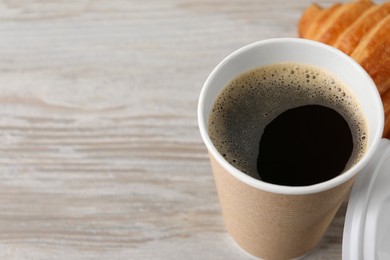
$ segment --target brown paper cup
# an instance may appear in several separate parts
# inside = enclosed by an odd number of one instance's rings
[[[316,246],[326,230],[352,185],[353,178],[334,188],[314,194],[296,195],[277,194],[257,189],[239,180],[226,171],[211,155],[211,162],[216,185],[226,228],[238,245],[252,255],[266,259],[290,259],[302,256]]]
[[[368,162],[374,154],[381,139],[383,128],[383,108],[380,97],[372,80],[364,70],[353,60],[341,52],[329,46],[308,40],[289,38],[280,38],[261,41],[242,48],[225,58],[213,71],[204,84],[198,103],[198,121],[201,134],[209,152],[213,172],[225,224],[228,231],[239,246],[252,255],[266,259],[293,259],[303,256],[317,245],[349,191],[357,174]],[[240,73],[259,66],[285,61],[307,63],[328,70],[345,83],[354,94],[361,107],[367,124],[368,140],[367,150],[361,160],[337,177],[321,183],[308,186],[293,187],[270,184],[253,178],[241,172],[228,163],[213,145],[208,135],[207,127],[208,117],[215,99],[226,84]]]

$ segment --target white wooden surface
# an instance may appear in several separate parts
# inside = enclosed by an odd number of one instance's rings
[[[56,0],[3,0],[0,4],[0,259],[251,259],[237,248],[224,228],[207,154],[198,132],[196,117],[197,99],[203,83],[209,73],[218,62],[235,49],[258,40],[273,37],[297,36],[296,24],[301,13],[312,1],[308,0],[290,1],[285,0],[271,1],[247,0],[243,1],[129,0]],[[343,224],[346,204],[345,202],[321,243],[306,259],[340,259]],[[334,1],[323,1],[324,6]]]

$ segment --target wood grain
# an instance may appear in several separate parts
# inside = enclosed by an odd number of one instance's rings
[[[196,117],[197,98],[203,83],[210,71],[222,58],[243,45],[270,37],[297,36],[296,24],[301,13],[311,2],[306,0],[292,1],[204,1],[171,0],[167,1],[102,0],[88,1],[5,0],[0,3],[0,259],[252,259],[236,247],[224,228],[207,154],[198,132]],[[308,255],[306,259],[340,259],[342,231],[346,204],[343,204],[332,225],[316,250]],[[322,6],[333,1],[323,1]]]

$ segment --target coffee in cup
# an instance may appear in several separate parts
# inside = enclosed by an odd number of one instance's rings
[[[248,175],[269,183],[291,186],[300,186],[316,184],[333,178],[350,168],[354,164],[364,155],[367,143],[366,136],[366,123],[358,102],[353,94],[343,82],[326,71],[311,65],[300,63],[284,62],[255,68],[241,74],[229,82],[217,97],[210,114],[208,125],[208,131],[213,144],[229,163]]]

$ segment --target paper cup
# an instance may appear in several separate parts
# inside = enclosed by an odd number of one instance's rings
[[[380,97],[372,80],[360,66],[348,56],[334,48],[314,41],[292,38],[280,38],[266,40],[254,43],[235,51],[222,61],[212,72],[206,81],[200,95],[198,107],[198,122],[202,138],[208,150],[225,224],[228,231],[239,246],[252,255],[266,259],[292,259],[301,257],[317,245],[349,191],[354,181],[356,175],[368,162],[374,154],[381,139],[383,128],[383,108]],[[257,67],[282,62],[295,62],[309,64],[327,70],[344,82],[355,96],[361,107],[367,123],[368,135],[368,145],[364,156],[348,170],[336,177],[327,181],[313,185],[294,187],[271,184],[250,177],[229,164],[217,150],[210,139],[207,128],[209,114],[216,98],[229,81],[244,72]]]

